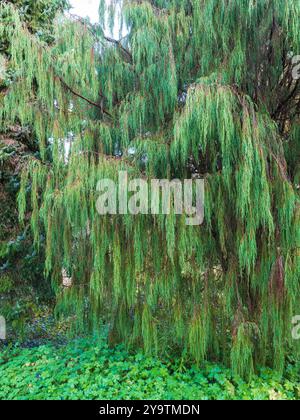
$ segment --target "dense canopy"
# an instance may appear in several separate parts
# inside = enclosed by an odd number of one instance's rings
[[[299,156],[300,78],[295,77],[294,57],[300,54],[300,0],[159,0],[127,1],[114,1],[108,8],[103,0],[100,7],[100,22],[97,26],[77,18],[58,17],[51,41],[33,33],[10,1],[0,4],[0,40],[7,45],[4,54],[7,89],[1,97],[0,119],[2,127],[16,124],[29,128],[38,145],[38,150],[23,173],[19,198],[20,217],[23,222],[31,221],[36,247],[46,238],[46,272],[50,276],[57,295],[57,313],[73,313],[75,330],[96,329],[107,323],[112,342],[123,342],[132,347],[143,347],[146,352],[178,351],[199,363],[205,360],[220,360],[231,365],[238,374],[247,374],[260,364],[271,364],[282,371],[288,351],[298,351],[291,335],[292,318],[300,312],[300,257]],[[182,179],[196,177],[205,179],[205,220],[202,226],[186,226],[182,215],[134,215],[99,216],[96,211],[97,183],[102,178],[117,179],[119,170],[127,170],[131,177]],[[116,13],[121,26],[119,41],[106,36],[105,24],[116,21]],[[72,287],[62,287],[62,269],[72,277]]]

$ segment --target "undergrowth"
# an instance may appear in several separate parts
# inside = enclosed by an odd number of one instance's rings
[[[111,349],[100,339],[78,339],[66,345],[57,347],[49,345],[28,349],[14,347],[7,348],[0,353],[0,399],[40,400],[45,399],[64,400],[77,399],[92,400],[143,400],[147,399],[162,400],[300,400],[299,374],[300,364],[295,363],[288,366],[284,378],[268,369],[263,369],[248,383],[232,375],[230,370],[218,365],[206,364],[199,368],[192,366],[187,369],[181,366],[180,360],[175,361],[169,360],[161,361],[156,358],[147,357],[139,353],[134,355],[129,353],[122,347]]]

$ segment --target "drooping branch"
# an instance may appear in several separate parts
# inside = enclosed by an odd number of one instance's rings
[[[64,87],[68,90],[75,96],[85,101],[91,105],[98,108],[99,109],[105,114],[110,117],[113,118],[113,116],[105,109],[104,109],[102,105],[93,101],[74,90],[71,86],[69,86],[66,82],[61,76],[57,76],[60,81]]]

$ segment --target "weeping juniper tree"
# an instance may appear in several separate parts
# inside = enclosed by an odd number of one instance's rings
[[[37,248],[42,232],[46,232],[46,269],[57,295],[57,312],[73,314],[77,329],[98,328],[104,322],[110,327],[110,341],[143,347],[147,352],[176,350],[199,363],[206,359],[230,362],[236,372],[245,375],[259,364],[271,364],[282,371],[287,354],[296,350],[291,333],[293,315],[299,313],[300,264],[299,195],[299,136],[300,82],[294,67],[294,57],[300,53],[300,0],[156,0],[126,1],[100,2],[100,24],[93,26],[79,19],[58,19],[52,46],[31,35],[15,9],[4,3],[1,7],[1,37],[5,36],[10,42],[11,66],[16,69],[17,79],[2,100],[1,121],[30,126],[39,145],[39,152],[23,174],[19,204],[22,221],[31,213],[31,223]],[[205,179],[205,220],[202,226],[185,226],[185,216],[171,215],[99,215],[96,210],[97,182],[104,178],[117,179],[120,170],[126,170],[131,178],[185,179],[197,176]],[[105,36],[105,23],[117,21],[126,29],[127,36],[118,40]],[[72,277],[72,287],[63,288],[61,277],[62,270],[68,271]],[[66,157],[66,138],[72,145]],[[26,193],[31,184],[30,198]]]

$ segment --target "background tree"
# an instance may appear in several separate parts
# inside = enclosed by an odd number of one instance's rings
[[[292,316],[299,313],[299,106],[300,81],[292,77],[292,55],[299,54],[300,26],[300,2],[292,0],[240,0],[233,2],[228,0],[117,1],[108,7],[101,1],[99,25],[67,20],[56,27],[55,43],[50,46],[32,36],[22,24],[16,10],[6,5],[1,10],[13,24],[0,29],[10,39],[12,64],[18,71],[16,81],[4,99],[1,115],[5,123],[18,121],[21,126],[30,125],[38,141],[40,157],[32,159],[29,170],[23,173],[19,203],[22,219],[26,211],[26,189],[31,184],[32,224],[36,246],[40,243],[41,232],[46,231],[46,268],[57,294],[57,311],[74,313],[77,328],[97,327],[103,322],[109,325],[111,341],[121,341],[130,346],[143,346],[146,352],[179,350],[199,363],[206,359],[218,359],[231,364],[235,372],[246,375],[258,364],[271,364],[282,371],[287,354],[296,349],[290,333]],[[95,210],[97,180],[104,178],[116,179],[120,169],[126,169],[132,177],[188,178],[197,174],[206,180],[205,224],[195,228],[185,226],[185,216],[130,216],[100,217]],[[116,13],[129,34],[119,41],[106,37],[103,30],[108,11],[113,23]],[[61,284],[61,269],[67,270],[73,278],[73,286],[65,291]],[[66,156],[66,137],[71,144],[71,152]]]
[[[21,228],[18,222],[18,214],[16,200],[20,185],[20,176],[22,169],[27,163],[31,156],[39,156],[38,142],[31,130],[31,123],[21,125],[19,119],[12,121],[2,121],[0,128],[0,186],[1,208],[0,235],[0,313],[5,316],[10,326],[12,320],[18,332],[23,328],[25,321],[28,321],[37,308],[35,303],[53,296],[50,288],[43,275],[43,269],[44,257],[43,252],[37,253],[33,246],[30,224],[26,224],[25,228]],[[1,12],[14,6],[20,17],[20,24],[24,24],[33,36],[48,44],[53,43],[53,25],[56,14],[67,8],[67,2],[63,0],[37,0],[1,1]],[[6,32],[9,25],[14,25],[8,14],[1,14],[0,61],[0,104],[3,104],[4,99],[14,83],[18,78],[18,69],[12,65],[11,48],[11,40]]]

